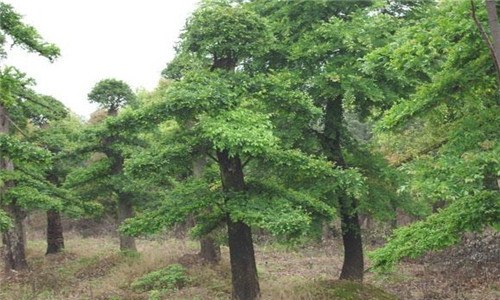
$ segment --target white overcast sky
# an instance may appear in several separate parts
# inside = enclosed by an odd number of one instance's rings
[[[39,56],[16,49],[9,50],[8,59],[1,64],[14,65],[36,80],[37,84],[35,89],[40,93],[53,96],[62,102],[78,115],[87,117],[96,109],[95,105],[88,103],[87,96],[95,83],[104,78],[117,78],[125,81],[134,89],[140,88],[153,89],[159,80],[161,71],[174,55],[174,46],[187,18],[195,10],[198,0],[30,0],[1,0],[12,5],[18,13],[24,16],[24,22],[35,27],[46,41],[54,43],[60,47],[62,56],[53,63]]]

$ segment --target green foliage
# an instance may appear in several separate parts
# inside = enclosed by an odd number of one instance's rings
[[[125,105],[133,105],[136,101],[136,97],[129,86],[123,81],[115,79],[103,79],[96,84],[88,95],[89,101],[98,104],[102,107],[106,108],[110,111],[115,111],[119,108]]]
[[[472,19],[464,16],[470,14],[470,2],[450,1],[428,9],[420,22],[398,31],[392,44],[372,52],[368,57],[368,63],[383,62],[385,71],[395,74],[413,90],[389,110],[379,124],[379,140],[386,153],[391,153],[396,163],[402,164],[401,170],[406,173],[407,182],[399,189],[407,192],[417,201],[429,206],[440,204],[445,207],[417,223],[396,231],[386,246],[371,254],[377,268],[388,269],[405,257],[415,257],[430,251],[444,248],[458,242],[462,233],[469,231],[479,231],[490,226],[497,226],[500,207],[497,178],[500,166],[499,162],[498,129],[500,125],[497,88],[494,76],[493,63]],[[481,9],[477,15],[484,21],[485,11]],[[422,32],[422,27],[429,29]]]
[[[500,221],[500,198],[497,191],[483,191],[478,193],[469,195],[465,195],[437,213],[430,216],[426,219],[396,230],[391,238],[384,247],[370,253],[370,257],[375,267],[384,270],[389,270],[398,261],[406,257],[410,257],[414,258],[432,250],[439,250],[457,243],[460,239],[461,233],[469,231],[479,231],[491,225],[498,226]]]
[[[0,56],[6,56],[4,46],[7,40],[4,38],[7,36],[11,38],[14,44],[30,52],[38,53],[40,55],[48,58],[51,60],[55,59],[60,53],[59,48],[53,44],[45,43],[34,27],[27,25],[23,23],[21,15],[16,12],[15,11],[12,6],[3,2],[0,2]]]
[[[6,213],[2,210],[0,210],[0,232],[2,232],[8,229],[11,225],[11,220],[7,213]]]
[[[42,166],[46,166],[50,164],[51,160],[51,154],[44,149],[27,142],[21,141],[16,137],[3,134],[0,134],[0,153],[2,153],[2,156],[7,156],[12,160],[17,163],[23,163],[36,161],[39,164],[38,167]]]
[[[150,299],[157,299],[154,297],[161,296],[157,294],[164,294],[170,292],[174,290],[180,289],[186,285],[189,281],[189,277],[187,276],[185,268],[181,265],[177,264],[172,264],[167,267],[156,271],[151,272],[132,282],[131,286],[134,290],[143,291],[151,291]]]
[[[213,61],[226,60],[224,63],[228,63],[234,65],[238,61],[257,54],[265,52],[272,37],[269,33],[265,20],[250,10],[246,9],[243,5],[235,3],[231,1],[222,0],[220,1],[209,1],[203,2],[199,8],[195,11],[188,21],[184,32],[182,35],[181,50],[194,53],[201,58],[210,55]]]
[[[244,155],[253,156],[259,155],[276,146],[277,140],[274,136],[272,130],[272,126],[268,116],[248,109],[240,108],[234,110],[226,111],[216,116],[212,117],[206,116],[200,120],[201,135],[213,144],[214,149],[221,151],[228,148],[230,156]]]

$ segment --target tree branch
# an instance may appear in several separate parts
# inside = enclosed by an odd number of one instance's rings
[[[216,158],[208,152],[206,152],[206,155],[213,160],[218,163],[219,163],[218,159]]]
[[[397,167],[399,167],[404,164],[412,161],[421,155],[427,154],[430,152],[438,149],[446,143],[448,142],[448,138],[437,143],[419,151],[419,152],[414,155],[411,155],[396,162],[397,163],[392,164],[392,166]]]
[[[14,127],[26,138],[28,138],[28,135],[21,130],[19,126],[7,115],[5,115],[5,116]]]
[[[242,165],[242,169],[243,168],[252,160],[252,157],[250,157],[248,158],[247,159]]]
[[[494,65],[495,67],[497,80],[499,89],[498,90],[499,94],[500,92],[500,67],[499,62],[498,64],[499,59],[496,55],[495,50],[490,37],[488,35],[484,29],[484,28],[477,17],[476,13],[476,9],[475,5],[474,0],[470,0],[471,4],[471,16],[479,31],[483,40],[487,46],[493,59]]]

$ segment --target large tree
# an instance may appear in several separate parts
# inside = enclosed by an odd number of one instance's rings
[[[17,123],[23,124],[29,117],[30,105],[34,103],[40,105],[39,96],[29,88],[34,82],[15,68],[7,66],[0,66],[0,132],[2,136],[2,149],[0,161],[0,168],[4,176],[1,191],[1,205],[6,211],[12,221],[12,226],[2,233],[4,248],[5,270],[21,270],[27,267],[25,255],[25,241],[23,225],[25,214],[22,204],[28,205],[26,197],[31,193],[36,193],[29,197],[32,202],[48,200],[45,196],[37,197],[38,189],[33,185],[32,176],[24,174],[29,177],[21,179],[23,170],[15,170],[14,162],[23,163],[29,163],[29,159],[38,159],[34,156],[25,156],[13,151],[36,151],[20,143],[12,134],[15,131],[19,132],[21,127]],[[10,42],[29,52],[38,54],[52,61],[59,55],[59,50],[55,45],[44,42],[34,27],[22,23],[21,16],[9,5],[0,1],[0,55],[4,58],[7,54],[5,45]]]
[[[337,166],[346,169],[359,168],[368,179],[368,194],[360,198],[353,198],[340,191],[328,194],[329,202],[338,205],[344,246],[344,262],[340,276],[341,279],[362,280],[364,271],[364,258],[360,224],[358,218],[360,212],[377,216],[394,217],[394,210],[404,202],[396,194],[396,184],[389,174],[386,164],[374,155],[370,154],[370,149],[365,140],[359,140],[350,128],[345,116],[349,113],[351,122],[376,117],[379,112],[388,108],[397,95],[392,88],[395,84],[387,77],[377,77],[363,71],[362,59],[367,53],[391,41],[393,31],[404,23],[399,21],[412,13],[418,2],[402,3],[391,1],[375,5],[370,1],[339,2],[335,1],[297,1],[283,2],[253,1],[250,6],[269,20],[275,35],[279,37],[268,52],[246,63],[245,68],[254,71],[267,72],[279,69],[289,70],[296,74],[297,88],[308,93],[321,113],[315,123],[311,122],[301,134],[309,137],[310,143],[302,143],[295,145],[305,151],[324,155]]]
[[[207,166],[202,177],[195,176],[177,183],[156,210],[147,212],[126,225],[123,229],[129,233],[150,232],[180,221],[193,214],[198,222],[194,232],[202,234],[225,225],[227,229],[232,275],[233,297],[237,299],[256,299],[260,293],[251,231],[251,227],[260,227],[283,237],[299,237],[308,233],[314,220],[319,217],[332,218],[335,208],[323,202],[324,193],[342,189],[350,195],[360,195],[362,191],[362,179],[356,171],[342,171],[323,159],[309,156],[293,147],[302,136],[298,134],[287,135],[284,129],[291,133],[303,131],[305,126],[316,119],[319,112],[309,97],[294,86],[293,74],[286,72],[270,74],[255,74],[242,68],[242,64],[268,51],[273,39],[264,20],[241,4],[219,1],[204,3],[191,17],[182,36],[176,65],[166,70],[179,77],[167,90],[163,103],[152,105],[162,113],[164,119],[173,118],[179,126],[179,134],[169,145],[182,145],[198,155],[202,151],[215,162]],[[146,116],[153,116],[150,108],[135,115],[136,121],[143,121]],[[183,152],[176,147],[170,147],[170,156]],[[136,164],[132,168],[145,168],[144,164]],[[186,56],[197,60],[188,61]],[[156,161],[148,166],[157,166]]]

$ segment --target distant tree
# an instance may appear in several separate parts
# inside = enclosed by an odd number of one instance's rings
[[[114,79],[105,79],[100,81],[96,84],[88,95],[88,101],[99,104],[103,108],[107,109],[108,115],[112,116],[117,115],[118,109],[126,105],[131,105],[136,102],[136,97],[131,89],[128,84],[123,81]]]
[[[66,185],[79,190],[83,190],[84,195],[95,198],[102,197],[117,198],[117,216],[119,224],[134,215],[133,204],[136,193],[133,192],[133,186],[123,171],[127,148],[137,143],[138,139],[135,135],[129,134],[123,128],[108,128],[108,119],[116,118],[120,108],[135,103],[136,97],[127,84],[122,81],[114,79],[105,79],[98,82],[88,95],[89,100],[98,104],[107,111],[107,117],[101,122],[88,126],[82,133],[80,138],[82,143],[75,149],[75,153],[79,155],[95,153],[102,153],[105,157],[98,157],[86,168],[78,169],[70,174]],[[136,251],[135,238],[120,233],[120,249],[124,251]],[[129,123],[123,126],[130,126]]]

